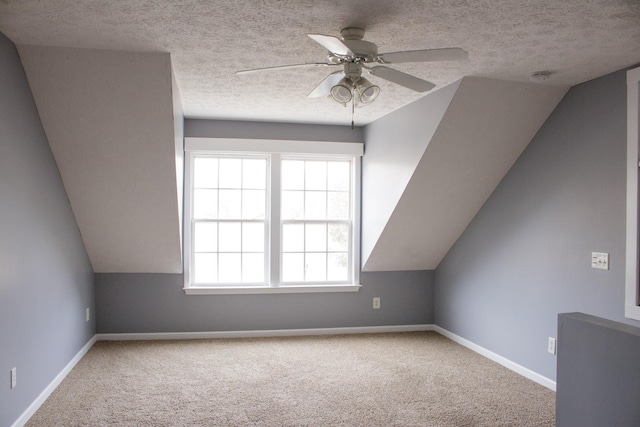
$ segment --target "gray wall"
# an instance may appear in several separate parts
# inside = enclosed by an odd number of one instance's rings
[[[200,331],[234,331],[290,329],[429,324],[433,322],[432,298],[433,288],[433,272],[425,271],[410,272],[366,273],[361,274],[362,287],[359,292],[335,293],[325,293],[234,295],[186,295],[183,289],[183,275],[157,274],[126,274],[100,273],[96,275],[97,333],[193,332]],[[381,297],[381,310],[372,309],[372,297]]]
[[[183,275],[158,274],[96,274],[97,333],[127,333],[260,330],[428,324],[433,323],[433,272],[429,271],[361,273],[362,288],[356,293],[321,293],[234,295],[186,295],[183,289]],[[351,142],[362,142],[362,129],[337,126],[201,120],[185,120],[185,137],[251,138]],[[381,310],[372,310],[372,297],[381,297]]]
[[[598,427],[602,426],[633,427],[640,425],[640,364],[640,329],[624,324],[580,313],[559,314],[558,321],[558,378],[556,400],[556,427]]]
[[[242,138],[247,139],[277,139],[306,141],[347,142],[363,142],[363,130],[360,126],[353,129],[347,126],[316,125],[304,124],[290,124],[266,122],[260,122],[186,119],[184,126],[184,137]]]
[[[95,322],[85,322],[85,308],[89,307],[95,314],[93,273],[57,168],[45,135],[15,46],[0,33],[0,426],[9,426],[17,419],[95,333]],[[17,367],[17,388],[10,389],[10,370]]]
[[[578,311],[631,324],[640,324],[624,318],[625,214],[626,192],[626,72],[620,71],[574,87],[570,90],[437,269],[435,276],[435,321],[437,325],[553,380],[556,376],[556,358],[547,353],[547,338],[556,336],[557,313]],[[610,253],[610,271],[590,269],[591,251]]]

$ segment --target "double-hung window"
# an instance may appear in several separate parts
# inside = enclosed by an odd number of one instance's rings
[[[192,215],[192,260],[193,284],[216,284],[221,283],[248,284],[265,282],[266,249],[267,211],[267,174],[268,156],[205,155],[193,156]]]
[[[186,138],[185,143],[185,291],[190,294],[215,293],[243,293],[353,291],[358,290],[359,256],[359,184],[362,143],[346,143],[212,139],[208,138]]]

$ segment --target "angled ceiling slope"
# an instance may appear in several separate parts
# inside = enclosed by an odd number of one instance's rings
[[[465,77],[460,81],[431,94],[365,127],[365,154],[363,158],[362,263],[364,271],[418,270],[435,269],[563,97],[569,88],[503,81],[476,77]]]
[[[181,118],[174,121],[174,107],[180,115],[179,96],[171,97],[175,90],[169,53],[138,53],[85,49],[32,46],[18,46],[19,51],[40,116],[95,272],[143,272],[178,273],[182,271],[180,222],[181,200],[180,194],[181,164],[177,158],[181,152]]]

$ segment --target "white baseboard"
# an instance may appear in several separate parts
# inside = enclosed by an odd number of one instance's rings
[[[194,339],[237,338],[264,337],[303,336],[351,334],[378,333],[428,331],[434,330],[434,325],[430,324],[420,324],[418,325],[405,325],[383,326],[324,328],[296,329],[268,330],[230,331],[194,332],[141,333],[119,333],[97,334],[96,338],[101,341],[116,340],[120,341],[127,340],[171,340]]]
[[[554,391],[556,391],[556,382],[535,372],[497,354],[453,333],[436,325],[433,325],[433,330],[457,343],[462,345],[515,372],[541,385]]]
[[[12,425],[12,427],[23,427],[39,408],[47,399],[56,388],[64,379],[68,374],[90,349],[97,340],[95,334],[80,350],[72,359],[40,394]]]

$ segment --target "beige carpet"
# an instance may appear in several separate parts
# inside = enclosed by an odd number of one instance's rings
[[[97,342],[31,419],[27,426],[380,426],[555,426],[555,393],[433,332],[353,335],[309,337],[133,342]]]

